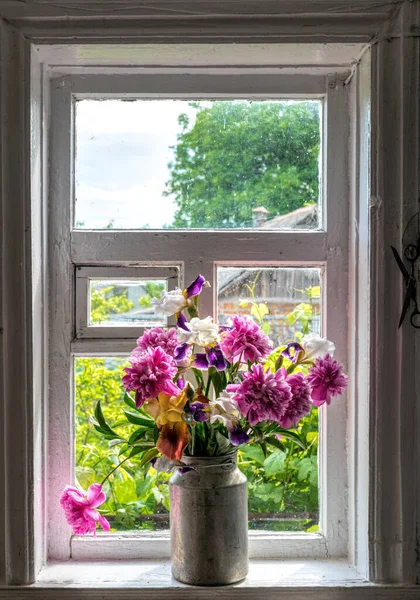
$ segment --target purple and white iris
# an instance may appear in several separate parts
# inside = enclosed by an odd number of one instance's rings
[[[188,299],[192,297],[194,297],[198,295],[202,292],[203,287],[207,284],[205,277],[200,274],[199,274],[197,278],[186,288],[185,293],[185,297]]]
[[[303,347],[298,343],[296,342],[292,342],[287,345],[286,349],[281,352],[281,355],[289,359],[291,362],[296,363],[299,357],[299,353],[304,351]]]
[[[210,367],[215,367],[218,371],[222,371],[226,369],[227,363],[225,359],[221,349],[219,345],[215,345],[214,347],[209,347],[205,349],[205,353],[198,353],[194,355],[193,364],[195,367],[204,370],[208,369]]]

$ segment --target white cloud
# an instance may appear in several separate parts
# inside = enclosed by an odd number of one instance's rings
[[[177,117],[182,113],[188,113],[193,124],[196,110],[187,105],[189,101],[169,100],[159,101],[83,100],[76,104],[76,222],[83,223],[85,228],[101,228],[113,221],[113,228],[139,228],[143,227],[158,228],[171,223],[176,209],[173,198],[163,196],[166,182],[171,176],[167,164],[173,159],[173,151],[169,148],[175,145],[181,129]]]
[[[134,229],[147,227],[152,228],[160,228],[164,225],[172,222],[176,207],[171,197],[162,197],[160,185],[139,185],[124,189],[112,190],[103,189],[81,184],[78,188],[76,207],[76,222],[83,223],[83,227],[95,229],[105,228],[111,221],[114,229]]]

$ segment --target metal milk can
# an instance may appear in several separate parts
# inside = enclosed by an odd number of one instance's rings
[[[244,579],[248,572],[248,534],[247,481],[245,475],[237,468],[236,453],[227,456],[209,457],[183,457],[182,461],[194,469],[182,474],[177,472],[170,478],[170,495],[171,555],[173,576],[181,582],[196,585],[219,585],[230,584]]]

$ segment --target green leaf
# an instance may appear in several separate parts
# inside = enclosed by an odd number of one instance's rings
[[[125,391],[123,398],[124,403],[131,409],[136,409],[136,405],[135,402],[130,395],[126,392]]]
[[[307,433],[306,438],[307,442],[309,443],[313,443],[313,444],[316,448],[318,445],[319,435],[317,431],[311,431]]]
[[[154,428],[155,426],[155,422],[153,419],[149,419],[145,417],[140,416],[137,414],[130,411],[123,410],[125,411],[123,411],[127,419],[130,423],[142,426],[148,428]]]
[[[97,473],[93,468],[87,467],[76,466],[75,472],[77,481],[83,489],[87,490],[89,486],[97,481]]]
[[[268,456],[264,462],[264,467],[266,476],[270,477],[275,475],[283,469],[284,462],[286,457],[285,453],[279,450],[275,450],[270,456]]]
[[[152,490],[153,495],[157,504],[161,504],[162,503],[164,498],[162,493],[159,488],[155,487]]]
[[[126,444],[123,446],[122,446],[119,452],[119,456],[120,456],[126,453],[131,447],[130,445]]]
[[[150,477],[146,477],[143,479],[141,479],[137,481],[136,486],[136,492],[137,496],[143,498],[147,496],[151,493],[153,488],[155,484],[155,478]]]
[[[263,483],[257,486],[256,486],[253,492],[254,495],[266,501],[267,501],[272,498],[275,493],[276,487],[274,483]]]
[[[306,449],[307,445],[305,443],[298,434],[290,430],[287,430],[282,428],[278,426],[277,426],[270,432],[273,433],[279,434],[283,437],[290,440],[295,442],[297,445],[303,449]]]
[[[265,458],[264,454],[262,450],[259,446],[251,445],[241,446],[240,452],[246,457],[252,459],[261,465],[264,465]]]
[[[140,427],[129,436],[128,443],[131,445],[135,443],[139,440],[145,437],[146,433],[147,433],[151,430],[150,429],[145,427]]]
[[[191,368],[191,369],[194,374],[196,378],[197,384],[203,383],[203,375],[201,371],[199,369],[195,368]]]
[[[275,437],[269,437],[265,439],[266,443],[270,445],[275,447],[275,448],[279,449],[283,452],[285,452],[286,448],[283,442],[277,438]]]
[[[114,478],[112,485],[112,489],[118,500],[119,504],[126,504],[131,502],[135,502],[137,499],[135,481],[131,479],[120,479]]]
[[[227,454],[231,451],[232,451],[232,445],[229,439],[224,436],[223,434],[218,431],[216,431],[215,435],[217,444],[215,456],[221,456]]]
[[[107,423],[103,415],[100,402],[99,400],[96,405],[94,413],[97,423],[98,424],[94,423],[94,427],[101,433],[106,437],[110,439],[116,438],[120,438],[120,435],[113,430]]]
[[[127,441],[121,438],[116,438],[118,439],[113,439],[108,442],[108,447],[111,448],[117,445],[121,444],[125,444],[126,442]]]
[[[265,458],[266,456],[267,458],[267,447],[265,441],[260,441],[259,444],[263,452]]]
[[[308,457],[303,459],[299,462],[298,475],[298,481],[307,480],[314,486],[317,482],[318,477],[317,474],[317,464],[316,457]]]
[[[150,448],[145,454],[142,458],[139,464],[140,469],[142,467],[153,458],[157,456],[160,452],[155,448]]]
[[[137,445],[132,448],[132,449],[129,456],[131,458],[139,454],[140,454],[146,450],[150,449],[150,446],[146,445]]]

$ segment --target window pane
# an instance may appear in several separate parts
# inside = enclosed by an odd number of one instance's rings
[[[220,324],[225,325],[232,316],[238,313],[243,314],[251,314],[258,321],[262,319],[262,326],[276,346],[295,339],[308,332],[320,333],[320,294],[321,278],[320,269],[314,268],[265,267],[261,268],[235,267],[219,267],[217,272],[218,288],[218,317]]]
[[[314,406],[309,416],[301,420],[296,431],[305,442],[306,448],[302,449],[285,438],[280,440],[283,444],[283,449],[277,449],[266,457],[259,446],[242,446],[239,455],[239,465],[246,475],[248,480],[250,528],[257,530],[280,531],[318,531],[318,471],[317,458],[318,436],[318,411]],[[228,324],[230,317],[236,314],[251,314],[260,324],[272,340],[275,348],[289,341],[298,340],[307,332],[320,333],[321,319],[321,274],[319,268],[249,267],[219,267],[217,272],[218,292],[218,319],[221,324]]]
[[[232,228],[289,229],[315,229],[320,226],[319,213],[320,101],[281,101],[219,100],[215,101],[161,100],[87,100],[76,101],[75,227],[91,229]]]
[[[103,414],[108,424],[125,440],[139,427],[128,423],[123,414],[123,409],[130,410],[123,402],[124,391],[121,381],[123,373],[122,369],[127,363],[126,357],[77,357],[74,362],[75,384],[75,441],[75,478],[84,489],[93,483],[100,482],[125,456],[118,454],[125,449],[123,442],[109,447],[109,441],[95,430],[92,420],[97,402],[100,400]],[[151,467],[147,472],[139,466],[140,458],[135,456],[114,472],[104,485],[107,501],[99,508],[111,524],[112,531],[137,530],[158,530],[169,528],[169,491],[167,483],[169,475],[157,472]]]
[[[96,326],[118,327],[127,326],[140,326],[145,327],[166,325],[166,317],[156,314],[151,299],[160,297],[161,291],[167,289],[167,280],[155,280],[151,281],[135,279],[120,280],[104,279],[90,279],[90,295],[89,326]]]

